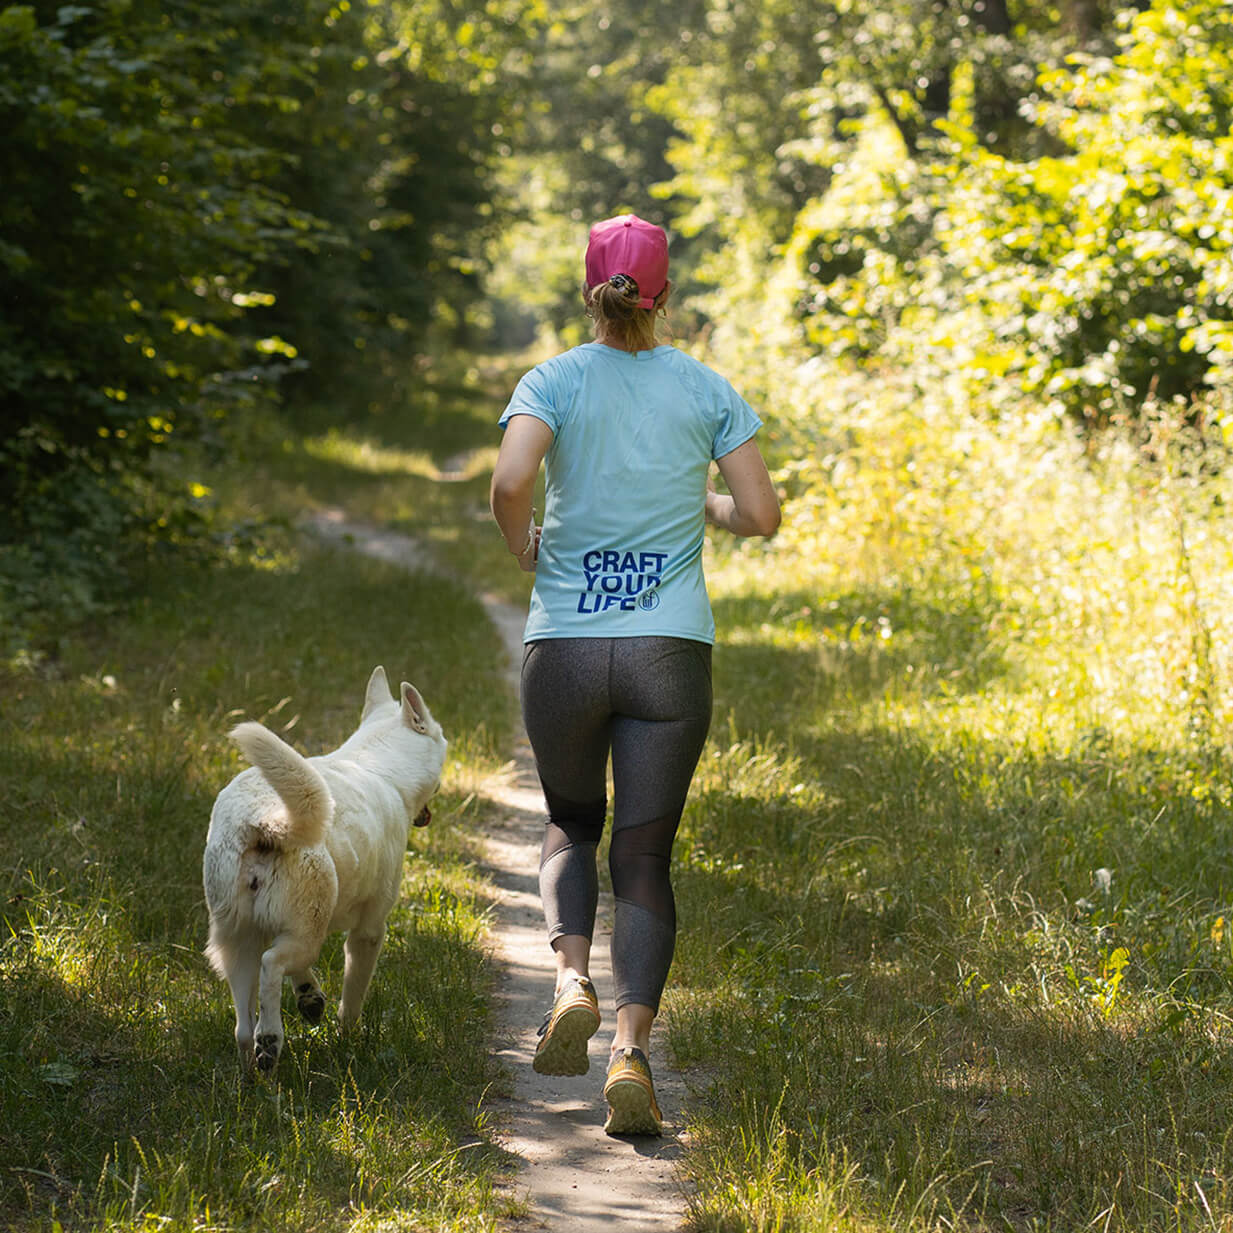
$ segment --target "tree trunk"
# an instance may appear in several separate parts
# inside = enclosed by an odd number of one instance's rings
[[[972,11],[972,16],[978,27],[987,33],[997,35],[1006,35],[1011,32],[1012,26],[1006,0],[975,0]]]
[[[1103,17],[1100,0],[1065,0],[1063,22],[1065,27],[1071,34],[1079,46],[1086,46],[1100,34],[1103,26]]]

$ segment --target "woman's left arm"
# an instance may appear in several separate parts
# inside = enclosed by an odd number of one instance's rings
[[[716,461],[731,494],[720,494],[710,487],[705,498],[705,516],[707,521],[737,536],[772,536],[780,525],[781,513],[778,495],[756,442],[751,439]]]
[[[533,494],[540,467],[553,439],[552,429],[543,421],[530,414],[514,414],[507,424],[494,468],[490,493],[491,510],[511,552],[515,555],[524,571],[533,572],[538,552],[538,531],[533,524]]]

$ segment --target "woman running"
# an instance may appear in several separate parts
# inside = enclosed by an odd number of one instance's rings
[[[667,234],[662,229],[630,213],[598,223],[590,230],[582,298],[596,338],[536,366],[520,380],[500,420],[504,435],[491,484],[491,508],[510,550],[535,579],[524,636],[521,694],[523,716],[549,812],[540,861],[540,891],[557,970],[554,1002],[540,1031],[534,1070],[555,1076],[586,1073],[588,1041],[600,1024],[599,1002],[588,972],[598,893],[596,855],[607,813],[607,767],[612,759],[613,811],[609,864],[616,906],[611,949],[617,1022],[605,1085],[609,1134],[659,1134],[663,1128],[648,1059],[651,1030],[673,955],[677,922],[670,879],[670,853],[711,716],[711,652],[715,629],[701,563],[706,522],[739,536],[772,536],[780,522],[779,501],[754,437],[762,421],[723,377],[675,347],[657,344],[656,325],[670,294]],[[541,463],[546,467],[546,505],[540,528],[531,502]],[[729,492],[721,495],[709,481],[714,460]]]

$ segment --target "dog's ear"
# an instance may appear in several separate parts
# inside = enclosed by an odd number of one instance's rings
[[[375,708],[391,700],[391,693],[383,666],[379,665],[373,670],[367,685],[365,699],[361,717],[361,724],[365,721]]]
[[[402,712],[404,720],[412,729],[422,734],[427,734],[428,730],[426,718],[428,711],[421,696],[414,686],[406,682],[401,683]]]

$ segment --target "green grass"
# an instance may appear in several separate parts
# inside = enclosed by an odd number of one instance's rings
[[[1229,742],[1233,616],[1223,602],[1233,571],[1224,476],[1177,451],[1143,458],[1118,445],[1084,458],[1060,430],[920,414],[884,390],[843,406],[848,440],[823,468],[810,458],[785,480],[794,494],[782,539],[771,548],[719,549],[710,568],[721,642],[715,657],[716,720],[679,839],[677,886],[682,929],[667,1004],[674,1052],[699,1078],[686,1171],[699,1186],[691,1207],[696,1230],[1019,1229],[1207,1229],[1233,1226],[1233,1142],[1228,1113],[1233,1077],[1233,820]]]
[[[833,427],[788,383],[770,437],[793,449],[785,526],[773,545],[715,545],[707,556],[718,626],[715,719],[676,849],[680,944],[664,1007],[668,1044],[691,1080],[684,1172],[694,1233],[904,1230],[1193,1230],[1232,1227],[1233,823],[1233,563],[1223,469],[1194,463],[1182,433],[1138,457],[1126,443],[1084,453],[1047,415],[989,422],[952,408],[921,408],[890,380],[832,390]],[[477,586],[518,599],[527,589],[484,511],[503,370],[427,377],[421,410],[374,404],[343,430],[307,416],[304,435],[254,430],[245,462],[214,478],[216,499],[249,528],[209,573],[172,561],[152,572],[130,614],[47,670],[3,681],[0,769],[9,784],[0,838],[8,937],[0,950],[1,1217],[13,1224],[94,1228],[490,1228],[506,1208],[487,1120],[489,989],[481,942],[486,889],[473,872],[478,777],[505,758],[514,718],[502,698],[495,641],[470,593]],[[289,1050],[275,1084],[238,1084],[226,992],[205,971],[198,862],[211,797],[240,762],[222,736],[236,714],[267,718],[315,753],[347,733],[373,662],[418,684],[454,742],[433,828],[411,837],[406,890],[359,1039],[289,1021]],[[429,540],[460,583],[431,583],[345,553],[315,552],[289,530],[298,511],[332,504]],[[326,989],[339,986],[337,943],[324,957]]]
[[[454,365],[425,363],[400,402],[397,390],[348,412],[344,423],[327,408],[313,408],[281,425],[255,424],[247,452],[252,462],[235,474],[222,473],[215,480],[228,508],[260,523],[273,508],[293,513],[330,506],[345,507],[353,518],[375,522],[418,539],[435,550],[441,561],[460,577],[510,600],[525,600],[530,592],[530,577],[506,568],[508,551],[489,511],[489,482],[501,436],[496,422],[524,362],[519,358],[488,357],[458,372]]]
[[[0,678],[0,774],[7,786],[0,816],[0,1225],[9,1228],[138,1229],[489,1229],[512,1202],[494,1187],[506,1166],[489,1127],[485,1096],[505,1083],[491,1059],[490,978],[484,935],[490,889],[476,872],[479,777],[504,762],[514,720],[490,626],[470,588],[300,541],[289,530],[296,476],[279,447],[255,473],[283,479],[255,489],[235,463],[215,484],[226,511],[247,520],[245,534],[209,566],[172,555],[152,565],[128,609],[95,631],[77,631],[60,659]],[[262,719],[310,754],[333,748],[357,724],[367,678],[376,662],[418,686],[452,741],[431,828],[411,832],[404,888],[359,1032],[344,1040],[331,1018],[310,1029],[287,1000],[288,1047],[273,1081],[241,1082],[229,995],[200,955],[207,929],[199,869],[212,797],[244,763],[224,735],[239,716]],[[331,938],[317,970],[335,1005],[341,986],[341,946]],[[349,485],[341,480],[315,500],[345,500]]]

